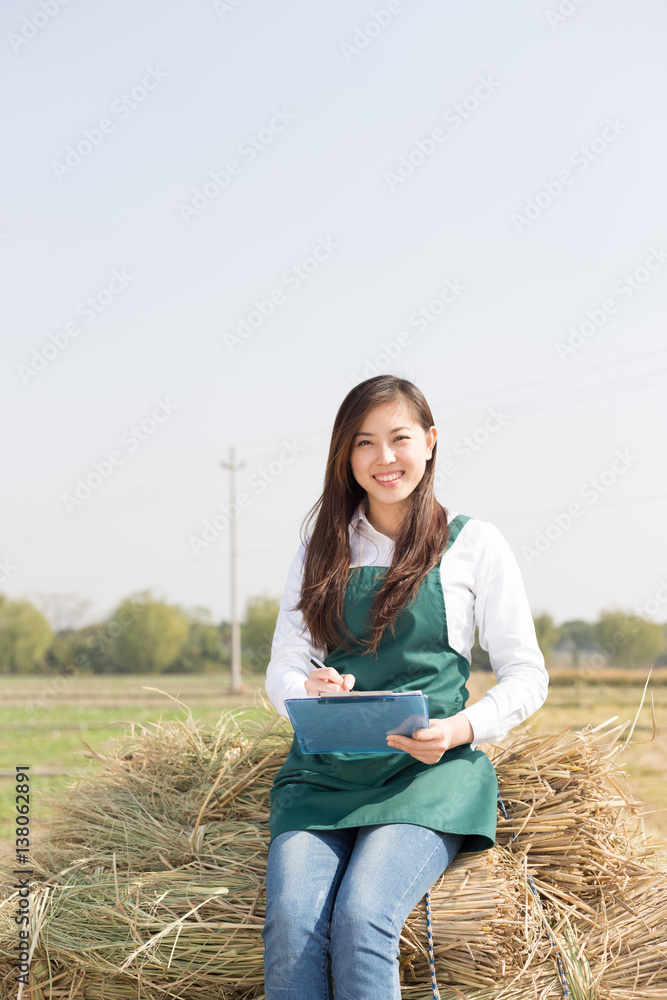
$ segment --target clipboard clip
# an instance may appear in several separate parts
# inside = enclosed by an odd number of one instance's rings
[[[367,698],[374,697],[384,697],[394,695],[393,690],[375,691],[352,691],[324,692],[318,692],[318,699],[333,699],[361,697]]]
[[[362,699],[355,699],[359,704],[359,701],[370,702],[394,702],[397,698],[392,692],[375,694],[371,695],[365,692],[366,697]],[[346,699],[342,699],[336,695],[324,695],[318,696],[318,704],[345,704]]]

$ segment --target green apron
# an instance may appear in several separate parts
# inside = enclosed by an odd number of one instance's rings
[[[437,764],[422,763],[407,753],[375,754],[304,754],[294,736],[289,754],[273,781],[269,822],[271,839],[288,830],[336,829],[388,823],[409,823],[464,836],[461,852],[482,851],[495,843],[498,787],[494,767],[486,755],[468,744],[448,749]],[[344,620],[355,640],[356,653],[349,654],[337,646],[325,658],[326,665],[355,676],[355,690],[420,690],[427,695],[431,720],[452,716],[466,706],[469,662],[449,645],[444,597],[439,563],[424,576],[414,600],[398,614],[394,635],[387,628],[375,656],[365,653],[357,641],[366,634],[372,604],[387,567],[367,566],[351,568],[345,595]],[[460,515],[451,521],[447,549],[454,543],[468,517]]]

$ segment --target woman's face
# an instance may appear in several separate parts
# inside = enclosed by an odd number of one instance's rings
[[[351,469],[356,480],[368,495],[370,504],[406,504],[410,495],[421,480],[437,436],[436,428],[432,426],[427,432],[414,420],[405,405],[388,403],[374,408],[364,417],[352,443],[350,458]]]

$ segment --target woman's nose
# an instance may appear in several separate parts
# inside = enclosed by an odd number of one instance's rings
[[[380,444],[378,454],[378,460],[380,464],[385,465],[393,463],[395,460],[395,455],[390,445],[386,444]]]

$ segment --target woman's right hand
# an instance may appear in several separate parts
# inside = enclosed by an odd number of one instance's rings
[[[308,677],[304,682],[306,691],[308,695],[316,695],[322,693],[329,693],[333,691],[343,690],[348,691],[353,688],[355,681],[354,675],[350,674],[345,674],[341,675],[333,668],[329,667],[312,669]]]

